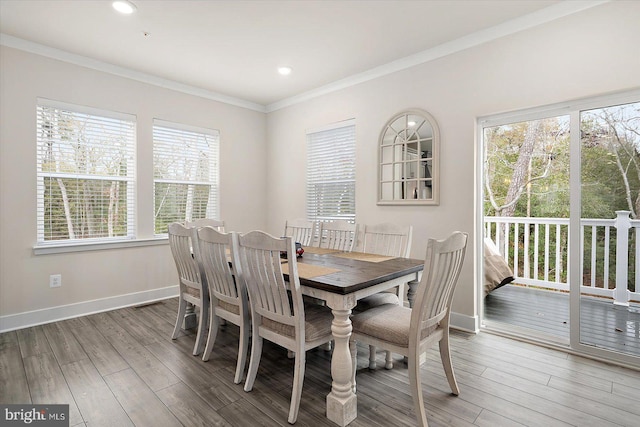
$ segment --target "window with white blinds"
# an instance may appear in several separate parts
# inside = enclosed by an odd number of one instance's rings
[[[37,104],[37,244],[62,243],[95,240],[114,240],[133,239],[135,235],[135,116],[60,103],[38,98]]]
[[[355,120],[349,120],[307,133],[307,215],[310,220],[326,221],[343,220],[355,223]]]
[[[204,218],[219,219],[219,131],[154,120],[153,135],[155,226],[155,234],[166,234],[168,225],[173,222],[181,222]]]

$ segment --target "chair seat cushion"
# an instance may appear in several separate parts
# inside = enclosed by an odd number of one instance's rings
[[[185,286],[185,292],[188,294],[197,298],[200,298],[200,290],[198,289],[187,286]]]
[[[410,323],[412,310],[396,304],[385,304],[365,311],[351,317],[352,322],[353,332],[377,338],[402,347],[408,347],[409,343],[409,337]],[[421,340],[429,336],[438,326],[432,328],[423,330],[421,334]]]
[[[333,319],[333,315],[330,310],[326,306],[312,305],[305,305],[305,341],[312,341],[331,334],[331,324]],[[293,326],[280,323],[263,317],[262,326],[279,334],[294,338],[295,336],[295,329]]]
[[[386,304],[392,304],[399,305],[400,303],[399,299],[396,294],[389,292],[381,292],[371,295],[362,299],[358,300],[356,307],[354,309],[355,312],[359,312],[363,311],[368,310],[375,307]]]
[[[235,314],[238,315],[240,314],[240,310],[239,305],[229,303],[225,301],[223,301],[219,299],[218,302],[218,306],[224,310]]]

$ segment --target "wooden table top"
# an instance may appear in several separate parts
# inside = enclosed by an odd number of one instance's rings
[[[346,257],[344,253],[336,253],[318,254],[305,252],[302,257],[297,257],[298,264],[305,264],[325,267],[329,269],[338,270],[325,275],[316,276],[309,278],[302,277],[299,273],[301,285],[319,289],[339,294],[347,294],[409,274],[423,270],[424,260],[401,258],[401,257],[375,261],[367,261]],[[354,257],[358,257],[357,253],[353,253]]]

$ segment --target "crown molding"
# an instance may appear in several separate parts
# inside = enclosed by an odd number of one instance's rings
[[[509,35],[517,33],[602,4],[608,3],[613,0],[577,0],[575,1],[564,1],[537,11],[503,23],[442,44],[426,50],[348,77],[291,97],[266,105],[266,112],[268,113],[365,82],[400,71],[492,41]]]
[[[264,113],[266,109],[264,105],[259,104],[182,83],[100,61],[80,55],[75,54],[5,34],[0,32],[0,45],[21,50],[54,59],[119,76],[160,87],[239,107]]]
[[[263,105],[144,73],[67,52],[5,34],[0,33],[0,45],[18,49],[138,81],[235,106],[265,113],[269,113],[337,91],[400,71],[513,34],[607,3],[613,0],[576,0],[574,1],[562,1],[556,4],[529,14],[442,44],[426,50],[342,79],[331,83],[267,105]]]

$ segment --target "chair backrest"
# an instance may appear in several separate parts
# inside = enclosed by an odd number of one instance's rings
[[[357,250],[362,252],[382,255],[409,258],[412,240],[412,226],[404,226],[388,223],[373,225],[364,225],[361,237],[362,241]]]
[[[238,235],[238,252],[240,263],[240,269],[239,273],[248,291],[254,324],[259,326],[261,322],[255,315],[286,325],[295,327],[296,336],[304,340],[304,317],[303,302],[300,288],[295,248],[295,243],[291,237],[277,238],[261,231],[252,231],[243,235]],[[289,280],[287,284],[283,275],[283,261],[280,256],[281,252],[286,252],[288,257]]]
[[[199,250],[198,260],[201,264],[202,269],[205,275],[209,289],[209,293],[219,300],[232,304],[241,306],[242,313],[248,309],[246,293],[242,281],[233,279],[236,274],[234,267],[237,262],[237,248],[233,234],[219,232],[215,228],[207,226],[197,229],[197,238]]]
[[[197,240],[196,228],[188,228],[179,223],[171,223],[168,227],[169,244],[177,268],[180,284],[180,291],[189,293],[193,295],[193,291],[205,292],[203,296],[208,294],[208,290],[206,284],[206,280],[203,276],[199,265],[197,261],[198,255],[198,245],[193,245]]]
[[[455,289],[464,260],[468,238],[468,234],[456,231],[444,240],[429,239],[422,278],[417,292],[412,311],[411,323],[412,333],[417,333],[418,339],[426,334],[422,331],[435,329],[444,319],[444,323],[448,328],[448,323],[451,305]]]
[[[201,218],[203,219],[198,219],[191,221],[185,221],[185,227],[190,228],[194,227],[197,228],[204,227],[208,227],[206,226],[212,227],[218,231],[223,232],[225,231],[225,225],[224,221],[210,218]]]
[[[330,222],[320,222],[318,226],[318,246],[322,248],[334,249],[344,251],[352,251],[357,234],[358,226],[355,224],[342,220]]]
[[[303,246],[311,246],[314,242],[314,223],[315,222],[303,219],[296,219],[292,220],[286,220],[285,227],[284,236],[288,237],[292,237],[293,241],[299,243]]]

